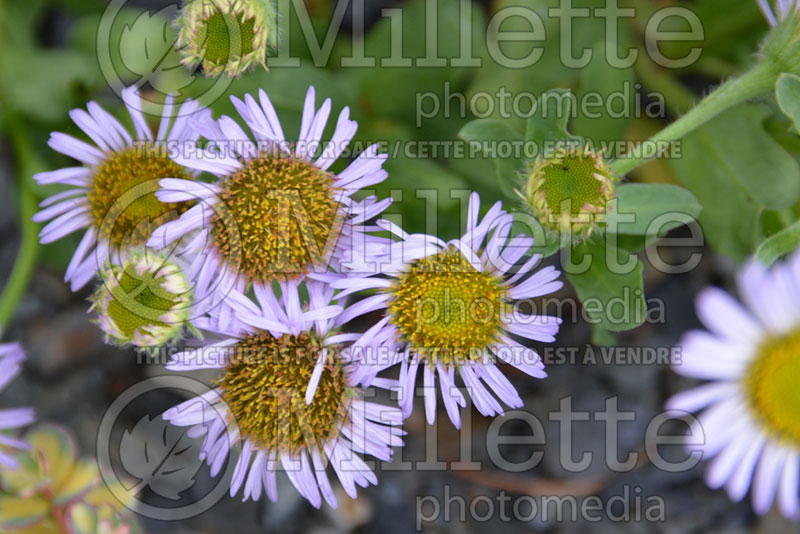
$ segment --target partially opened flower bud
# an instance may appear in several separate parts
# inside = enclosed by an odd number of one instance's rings
[[[615,184],[618,180],[610,168],[603,156],[588,147],[564,144],[560,146],[551,154],[538,157],[531,167],[526,182],[524,193],[518,192],[526,205],[547,231],[553,234],[571,235],[573,241],[580,242],[603,228],[608,203],[615,197]]]
[[[236,76],[256,65],[265,65],[267,47],[274,47],[277,42],[276,12],[269,0],[188,0],[184,5],[176,22],[179,30],[177,46],[182,58],[182,63],[191,68],[201,63],[206,76],[213,77],[223,74],[230,76]]]
[[[772,18],[768,16],[768,20],[774,27],[768,35],[762,45],[761,56],[775,70],[771,73],[775,76],[781,73],[789,72],[800,76],[800,3],[796,0],[782,1],[776,8],[777,17]]]
[[[781,23],[781,22],[798,14],[800,10],[800,1],[796,0],[775,0],[771,2],[768,0],[757,0],[757,3],[762,11],[769,24],[774,27]]]
[[[132,345],[144,348],[154,348],[173,342],[179,338],[185,326],[190,327],[189,321],[191,313],[192,293],[181,266],[173,261],[152,253],[137,252],[131,254],[120,266],[114,265],[107,266],[103,273],[103,281],[92,297],[93,305],[91,309],[97,313],[96,322],[105,333],[107,342],[119,345]]]

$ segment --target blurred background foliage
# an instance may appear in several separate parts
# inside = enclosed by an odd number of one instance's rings
[[[746,68],[768,28],[754,1],[718,0],[626,0],[620,7],[636,7],[636,16],[620,19],[618,44],[622,54],[629,46],[639,51],[637,63],[627,69],[614,69],[605,60],[606,20],[596,17],[574,20],[571,48],[574,56],[587,47],[594,50],[594,59],[582,70],[563,67],[559,54],[560,23],[547,12],[558,0],[489,0],[471,3],[467,11],[458,0],[439,0],[435,5],[439,57],[452,58],[462,56],[463,32],[471,32],[472,53],[483,65],[399,68],[379,65],[391,52],[392,19],[379,16],[385,7],[402,9],[402,57],[421,58],[426,56],[426,1],[367,0],[363,35],[349,2],[340,5],[334,0],[304,0],[322,50],[330,31],[330,56],[325,65],[314,65],[317,43],[309,47],[301,20],[294,11],[279,20],[280,38],[288,42],[292,57],[302,58],[299,67],[258,68],[234,80],[211,106],[216,114],[234,112],[227,96],[267,90],[288,132],[297,132],[306,87],[315,84],[319,98],[332,97],[335,113],[347,104],[360,125],[356,142],[389,142],[453,140],[474,117],[469,105],[463,115],[459,98],[446,99],[446,94],[464,93],[467,102],[478,92],[540,93],[555,88],[611,94],[627,83],[638,84],[622,106],[630,110],[653,102],[653,93],[664,95],[664,117],[624,116],[574,117],[569,130],[589,139],[644,139],[693,105],[713,84]],[[8,148],[1,154],[14,179],[22,243],[12,291],[37,260],[57,270],[66,267],[79,235],[36,250],[36,229],[29,219],[37,202],[57,189],[35,185],[30,174],[71,164],[46,146],[49,131],[58,130],[80,136],[67,111],[94,99],[126,122],[125,110],[100,68],[106,56],[123,84],[139,84],[143,91],[173,92],[182,98],[205,93],[214,82],[183,69],[174,50],[175,31],[170,23],[178,7],[173,3],[138,0],[108,4],[119,10],[112,20],[104,19],[105,3],[77,0],[0,0],[0,135]],[[681,160],[653,162],[637,170],[630,180],[681,184],[691,191],[704,207],[699,223],[713,248],[737,261],[750,254],[765,237],[784,228],[797,218],[800,140],[772,98],[733,110],[689,136]],[[409,231],[437,231],[444,239],[457,236],[460,199],[452,190],[477,190],[487,203],[505,197],[490,160],[411,156],[402,152],[391,154],[386,166],[391,178],[378,187],[377,193],[403,199],[390,209]],[[544,46],[544,54],[532,68],[504,68],[491,59],[485,38],[491,14],[511,5],[533,8],[545,22],[548,39],[543,43],[500,43],[503,54],[514,59],[526,57],[534,46]],[[704,40],[662,43],[661,51],[668,57],[685,57],[693,46],[702,48],[700,59],[687,68],[663,69],[647,55],[643,29],[653,11],[674,5],[691,8],[703,22]],[[446,108],[417,126],[418,94],[436,94]],[[376,58],[377,67],[346,68],[341,63],[362,45],[368,58]],[[518,16],[503,23],[502,31],[530,31],[530,24]],[[777,173],[783,181],[765,193],[758,182]],[[525,119],[505,119],[511,129],[524,133]],[[680,19],[667,19],[661,28],[688,29]],[[575,7],[597,7],[606,4],[601,0],[577,0]],[[11,311],[0,305],[0,323],[5,323]],[[427,217],[436,210],[438,216],[435,229]],[[430,193],[418,194],[420,189],[435,189],[435,204]],[[501,120],[498,100],[494,117]]]

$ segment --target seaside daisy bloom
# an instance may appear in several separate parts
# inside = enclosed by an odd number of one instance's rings
[[[277,14],[270,0],[186,0],[175,23],[179,31],[176,47],[182,57],[181,62],[189,68],[193,68],[198,64],[202,64],[204,75],[214,77],[224,73],[227,76],[236,76],[256,65],[265,65],[267,48],[277,45]]]
[[[571,236],[573,241],[577,243],[591,236],[593,232],[602,231],[609,202],[615,197],[615,185],[618,180],[603,156],[589,147],[566,143],[557,147],[552,154],[540,155],[531,165],[526,178],[524,192],[517,192],[526,207],[555,239],[564,234]]]
[[[92,305],[89,311],[96,314],[95,320],[105,334],[106,342],[122,346],[130,344],[142,348],[155,348],[176,341],[189,326],[192,313],[193,293],[185,275],[183,266],[177,261],[148,250],[131,251],[121,265],[108,264],[102,271],[101,282],[91,298]]]
[[[796,253],[786,262],[767,269],[755,261],[748,263],[739,274],[738,287],[744,306],[721,289],[707,288],[698,296],[696,306],[698,316],[708,330],[688,331],[681,343],[681,361],[673,366],[676,372],[687,377],[708,380],[707,384],[679,393],[668,401],[667,409],[683,412],[699,412],[693,435],[705,434],[705,444],[689,446],[712,460],[706,472],[706,481],[711,488],[718,489],[724,487],[732,500],[739,501],[752,489],[753,509],[760,514],[768,512],[776,499],[780,510],[787,518],[800,519],[798,504],[800,485],[800,389],[797,384],[800,372],[800,253]]]
[[[495,395],[510,407],[521,407],[523,403],[515,388],[499,369],[498,361],[506,362],[532,377],[545,378],[544,365],[537,353],[513,339],[511,335],[542,342],[553,342],[561,322],[559,318],[527,313],[523,300],[543,296],[560,289],[559,272],[551,266],[534,271],[542,257],[534,254],[517,269],[517,264],[532,248],[533,238],[520,235],[510,239],[509,233],[514,217],[503,210],[500,201],[491,207],[483,219],[479,217],[480,199],[476,192],[469,199],[466,232],[461,238],[445,242],[433,236],[407,233],[388,221],[378,221],[380,225],[401,239],[393,244],[378,264],[383,276],[365,276],[331,277],[331,286],[342,290],[337,299],[365,289],[378,290],[358,304],[371,311],[385,309],[385,316],[354,343],[351,353],[362,361],[360,379],[366,384],[384,368],[400,363],[399,398],[405,417],[411,413],[419,370],[423,376],[425,409],[428,422],[434,422],[437,394],[434,385],[437,375],[445,408],[454,425],[461,426],[460,409],[467,401],[455,384],[458,375],[479,412],[487,417],[504,412]]]
[[[53,242],[79,230],[86,230],[66,270],[65,281],[70,282],[73,292],[83,287],[107,261],[116,261],[128,247],[144,245],[153,228],[175,218],[189,207],[185,204],[162,203],[155,196],[159,179],[168,177],[178,181],[193,178],[193,172],[183,168],[168,157],[167,144],[197,141],[198,135],[191,126],[190,116],[199,109],[196,102],[188,100],[181,106],[174,121],[172,99],[168,96],[157,134],[153,134],[144,117],[140,99],[134,88],[128,88],[121,93],[135,130],[135,139],[118,120],[94,102],[88,103],[86,111],[79,109],[72,110],[69,115],[75,123],[91,140],[91,144],[61,132],[52,133],[48,142],[51,148],[78,161],[83,165],[35,174],[34,179],[41,185],[58,184],[67,189],[41,202],[42,210],[33,217],[36,222],[50,221],[42,230],[39,237],[43,244]]]
[[[14,469],[18,466],[13,451],[29,448],[25,441],[10,435],[9,432],[25,427],[34,421],[34,412],[32,408],[15,408],[13,409],[0,409],[0,469]],[[0,391],[20,372],[21,364],[25,357],[24,353],[20,345],[16,343],[5,343],[0,345]]]
[[[242,445],[229,490],[232,497],[242,490],[244,499],[258,500],[263,492],[274,502],[277,498],[276,473],[282,469],[299,492],[317,508],[324,499],[332,508],[338,504],[326,473],[329,463],[348,495],[355,498],[357,487],[377,483],[377,478],[359,454],[366,454],[390,462],[393,447],[402,445],[402,414],[398,408],[379,404],[368,399],[373,390],[364,390],[353,380],[358,364],[349,358],[347,344],[360,335],[338,333],[338,326],[364,312],[363,305],[345,308],[331,304],[333,288],[311,281],[305,284],[309,300],[301,301],[298,281],[280,282],[281,296],[277,299],[273,290],[254,286],[255,302],[235,291],[229,295],[237,312],[227,331],[216,332],[217,342],[177,354],[167,367],[172,370],[220,369],[214,388],[206,394],[187,401],[165,413],[163,418],[178,426],[189,426],[193,437],[205,436],[201,454],[215,477],[230,456],[233,446]],[[384,389],[395,387],[397,381],[379,380],[372,385]]]
[[[367,256],[374,239],[368,236],[365,222],[381,213],[392,200],[377,201],[373,196],[357,202],[352,197],[363,189],[383,181],[388,175],[382,167],[387,156],[378,154],[378,144],[369,147],[338,175],[329,171],[356,133],[357,124],[349,118],[349,108],[345,107],[340,114],[330,140],[322,143],[321,138],[331,112],[331,101],[327,98],[318,110],[315,104],[315,91],[312,86],[307,92],[298,142],[289,144],[267,94],[260,90],[258,101],[248,94],[243,101],[232,96],[232,101],[254,138],[250,138],[234,120],[226,115],[215,121],[208,117],[197,124],[204,137],[210,140],[207,148],[174,159],[190,169],[209,172],[219,179],[213,184],[196,181],[165,179],[157,196],[165,203],[197,202],[177,220],[155,229],[148,245],[162,248],[187,235],[186,251],[196,256],[189,270],[191,280],[218,280],[219,302],[232,288],[244,293],[252,284],[266,289],[275,281],[300,279],[310,272],[332,268],[340,272],[348,268],[348,263]]]

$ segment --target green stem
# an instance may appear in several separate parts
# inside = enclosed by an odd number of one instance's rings
[[[668,142],[678,140],[712,119],[722,112],[749,99],[763,94],[771,90],[779,73],[770,61],[762,61],[749,71],[739,77],[726,82],[711,93],[686,114],[643,143],[638,145],[626,155],[612,162],[612,169],[620,175],[624,175],[659,155],[656,150],[649,150],[645,155],[644,150],[649,147],[659,147]]]
[[[32,168],[35,164],[33,155],[26,135],[20,124],[15,121],[9,121],[9,127],[17,160],[19,200],[19,222],[22,234],[21,244],[10,276],[0,297],[0,329],[4,329],[12,317],[19,301],[27,288],[35,263],[39,247],[38,236],[38,225],[33,222],[32,218],[37,209],[36,199],[30,187],[26,186],[27,175],[26,170]]]

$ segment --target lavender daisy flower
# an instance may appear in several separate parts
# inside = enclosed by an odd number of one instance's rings
[[[221,374],[208,394],[187,401],[165,413],[164,418],[177,426],[189,426],[192,437],[205,436],[201,454],[216,477],[230,455],[233,446],[240,444],[242,449],[236,464],[230,490],[231,497],[243,490],[243,499],[259,499],[263,491],[273,501],[277,500],[276,474],[280,466],[298,491],[317,508],[323,499],[334,508],[337,504],[326,470],[329,463],[346,492],[355,499],[357,485],[363,487],[378,483],[375,475],[359,455],[368,454],[384,461],[391,460],[392,447],[402,445],[402,415],[399,409],[372,402],[354,380],[357,363],[351,361],[347,344],[360,336],[338,333],[338,326],[363,312],[363,307],[342,308],[331,304],[333,289],[313,281],[306,284],[309,302],[302,304],[297,280],[280,282],[281,297],[277,299],[271,288],[254,287],[257,303],[235,290],[228,295],[236,312],[226,331],[217,332],[218,342],[177,354],[167,367],[172,370],[221,369]],[[380,388],[395,387],[396,381],[378,379],[373,385]]]
[[[4,432],[21,428],[30,424],[34,421],[34,413],[32,408],[16,408],[14,409],[0,409],[0,468],[17,469],[17,463],[13,455],[2,449],[6,448],[15,449],[27,449],[28,446],[25,441],[8,435]],[[0,344],[0,391],[20,372],[21,362],[26,358],[20,345],[16,343]]]
[[[253,141],[231,117],[198,122],[198,127],[211,142],[208,148],[175,159],[189,168],[209,172],[220,179],[214,184],[166,179],[157,195],[164,202],[198,202],[176,221],[167,223],[154,232],[149,245],[160,248],[190,233],[196,256],[189,275],[200,280],[219,279],[219,301],[231,288],[243,292],[252,284],[266,288],[275,280],[298,279],[312,270],[332,268],[343,270],[349,260],[364,255],[369,244],[363,223],[382,212],[392,200],[377,202],[374,196],[358,203],[351,197],[365,188],[383,181],[388,175],[382,167],[387,155],[378,155],[378,145],[371,146],[338,175],[329,171],[354,136],[358,125],[349,118],[349,107],[342,110],[330,141],[321,144],[321,137],[331,111],[331,101],[327,98],[318,110],[315,105],[315,91],[312,86],[307,93],[298,143],[288,144],[272,104],[264,91],[260,91],[258,103],[250,94],[242,101],[232,96],[233,104],[253,135]]]
[[[69,115],[75,123],[91,140],[91,144],[61,132],[52,133],[48,143],[51,148],[78,161],[83,165],[35,174],[34,178],[40,185],[59,184],[68,187],[65,191],[52,196],[41,203],[42,210],[33,217],[36,222],[50,221],[39,235],[41,243],[50,243],[76,231],[87,229],[66,271],[65,281],[70,282],[73,290],[82,288],[107,261],[130,246],[144,245],[153,228],[176,217],[188,208],[185,204],[161,203],[154,195],[158,179],[169,177],[176,181],[189,180],[194,174],[169,159],[167,149],[168,144],[194,142],[199,136],[190,125],[189,116],[198,110],[198,103],[188,100],[182,105],[173,123],[172,99],[168,96],[158,131],[154,136],[141,111],[141,103],[134,87],[121,92],[135,129],[135,140],[118,120],[94,102],[88,103],[86,111],[79,109],[72,110]]]
[[[765,17],[770,25],[774,27],[781,21],[796,13],[800,7],[798,0],[777,0],[773,1],[774,7],[770,5],[770,0],[756,0]]]
[[[527,314],[512,306],[512,302],[546,295],[561,288],[558,271],[552,266],[533,272],[541,257],[531,256],[515,273],[513,269],[533,245],[533,238],[520,235],[510,239],[508,234],[513,216],[502,209],[500,201],[491,208],[482,220],[479,216],[480,198],[474,192],[469,200],[466,234],[448,243],[429,235],[410,235],[388,221],[378,221],[379,225],[402,239],[391,246],[379,267],[390,279],[378,276],[331,278],[332,287],[343,289],[338,298],[366,289],[378,289],[377,294],[366,298],[359,305],[371,311],[385,309],[387,315],[354,344],[353,351],[362,359],[361,378],[366,384],[380,370],[400,362],[400,403],[406,417],[411,413],[418,370],[422,367],[426,416],[429,423],[435,420],[436,398],[435,380],[438,375],[444,405],[453,424],[460,427],[460,410],[467,402],[456,385],[456,374],[460,376],[479,412],[487,417],[504,412],[492,393],[509,406],[521,407],[523,403],[515,388],[499,369],[497,358],[536,378],[546,377],[539,354],[511,338],[511,334],[530,340],[553,342],[561,322],[560,318]]]
[[[767,513],[777,498],[779,510],[788,518],[799,519],[798,490],[800,479],[800,390],[797,385],[800,367],[800,253],[796,253],[789,261],[768,270],[754,261],[746,265],[739,275],[738,285],[744,306],[719,288],[707,288],[697,298],[697,314],[708,330],[696,330],[687,333],[681,343],[681,361],[673,367],[681,375],[710,381],[710,383],[677,394],[668,401],[667,408],[684,412],[701,412],[695,424],[695,434],[702,430],[706,439],[704,444],[696,446],[705,456],[713,458],[706,473],[706,481],[711,488],[718,489],[724,486],[732,500],[741,501],[752,487],[753,509],[760,514]]]

